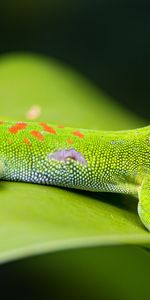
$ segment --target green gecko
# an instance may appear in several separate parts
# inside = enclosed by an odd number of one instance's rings
[[[1,180],[18,181],[28,182],[66,187],[100,192],[104,191],[130,194],[139,198],[138,207],[138,213],[143,224],[150,232],[150,126],[138,129],[122,131],[103,131],[83,129],[72,128],[54,125],[41,122],[37,123],[33,122],[8,122],[0,121],[0,176]]]

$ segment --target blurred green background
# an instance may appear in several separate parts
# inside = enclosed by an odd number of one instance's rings
[[[0,45],[1,59],[4,54],[21,52],[26,53],[30,52],[58,59],[62,65],[67,64],[86,77],[96,86],[100,88],[115,99],[114,103],[122,107],[130,113],[137,116],[137,124],[149,123],[149,101],[150,97],[149,80],[150,54],[150,10],[148,1],[113,1],[107,0],[95,1],[67,1],[49,0],[28,1],[6,1],[0,2],[0,30],[1,34]],[[19,299],[121,299],[149,299],[150,289],[149,279],[150,273],[150,254],[143,249],[135,246],[102,247],[63,251],[22,260],[0,266],[0,287],[5,299],[10,296]],[[87,126],[96,123],[95,118],[91,121],[87,118]],[[123,127],[133,126],[131,120],[127,125],[123,119]],[[111,108],[107,107],[110,112],[109,122],[111,125]],[[113,127],[117,126],[113,118]],[[79,119],[82,125],[82,114]],[[1,83],[4,78],[2,74]],[[60,113],[59,120],[62,117]]]
[[[4,53],[14,51],[31,51],[44,54],[57,58],[62,62],[68,63],[110,94],[119,102],[141,116],[149,119],[149,100],[150,96],[149,81],[150,57],[149,53],[150,45],[150,37],[149,33],[150,29],[150,14],[149,1],[145,0],[121,0],[112,0],[74,0],[70,1],[66,0],[21,0],[8,0],[0,2],[0,27],[1,31],[0,49],[0,53]]]

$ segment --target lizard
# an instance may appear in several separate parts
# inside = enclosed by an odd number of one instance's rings
[[[141,220],[145,227],[150,231],[150,126],[131,130],[107,131],[74,128],[42,122],[16,122],[0,121],[0,180],[13,181],[19,181],[79,189],[98,192],[110,192],[128,194],[132,195],[138,198],[138,213]]]

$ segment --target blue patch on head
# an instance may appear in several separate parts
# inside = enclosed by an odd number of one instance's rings
[[[48,158],[50,159],[54,159],[59,161],[63,161],[66,162],[68,158],[72,159],[84,165],[87,165],[87,163],[85,159],[80,152],[77,151],[73,148],[69,149],[64,149],[53,152],[55,153],[49,154],[48,153]]]

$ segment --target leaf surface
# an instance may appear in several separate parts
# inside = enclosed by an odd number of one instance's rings
[[[0,187],[0,261],[2,262],[32,255],[59,250],[67,248],[97,245],[104,245],[130,243],[131,244],[145,244],[150,242],[150,236],[141,223],[136,212],[137,202],[135,199],[125,197],[120,195],[84,192],[54,187],[22,183],[8,182],[1,182]],[[41,113],[37,120],[41,120],[62,125],[74,126],[86,128],[101,129],[124,129],[133,128],[145,125],[144,121],[138,118],[121,107],[112,99],[74,71],[54,60],[50,60],[36,56],[30,55],[21,55],[11,55],[2,57],[0,63],[0,101],[1,105],[0,118],[8,120],[16,120],[18,121],[27,120],[27,114],[31,107],[37,105],[41,108]]]

